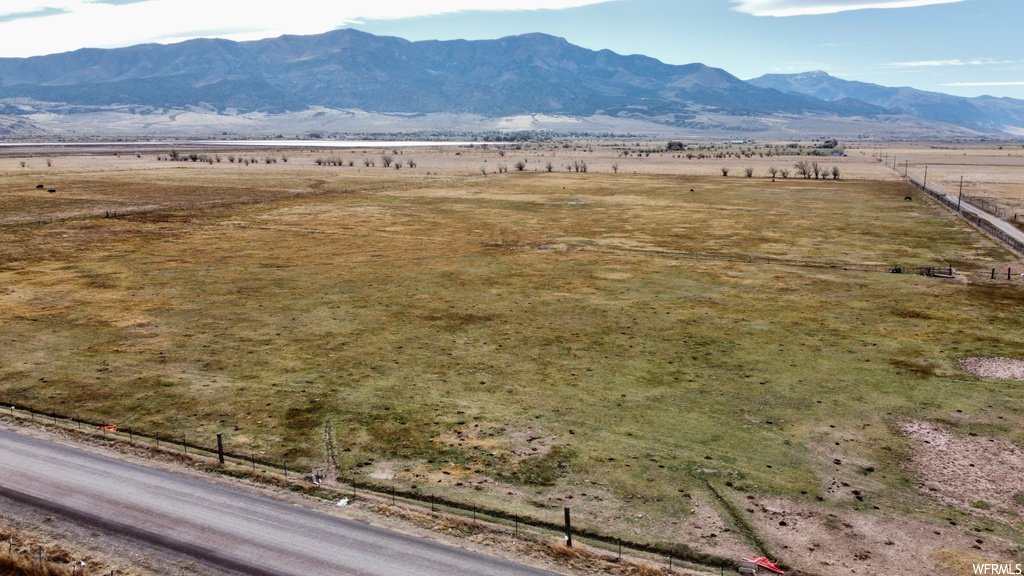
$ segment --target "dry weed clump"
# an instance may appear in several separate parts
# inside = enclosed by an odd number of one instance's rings
[[[373,508],[376,513],[386,516],[394,516],[431,530],[465,536],[474,534],[484,531],[485,527],[481,524],[460,516],[436,512],[428,512],[417,507],[397,506],[381,502],[376,504]]]
[[[76,562],[72,553],[59,545],[49,545],[45,546],[33,540],[20,537],[12,533],[0,533],[0,539],[5,545],[0,557],[0,576],[62,576],[74,574],[78,576],[90,576],[89,564]]]
[[[934,553],[933,557],[937,565],[944,569],[952,576],[972,576],[978,573],[974,567],[985,564],[1008,564],[1012,567],[1016,565],[1015,563],[1001,562],[974,552],[954,549],[946,549]],[[1008,573],[1015,573],[1014,570]]]
[[[45,560],[41,566],[38,561],[24,556],[10,556],[6,555],[0,555],[0,576],[70,576],[73,571],[63,566],[59,566]],[[85,568],[75,571],[75,575],[85,576],[89,576],[89,572]]]
[[[657,566],[651,563],[627,558],[620,559],[608,553],[577,543],[570,547],[562,540],[550,540],[544,550],[549,557],[559,562],[590,573],[611,574],[626,576],[663,576],[669,573],[668,567]],[[670,573],[687,575],[694,573],[686,569],[675,566]]]

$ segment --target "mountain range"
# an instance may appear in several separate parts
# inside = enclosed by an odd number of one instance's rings
[[[114,49],[88,49],[37,57],[0,59],[0,133],[31,133],[33,126],[45,134],[47,118],[60,117],[64,126],[76,126],[76,119],[113,111],[142,118],[190,110],[203,110],[214,127],[217,117],[295,118],[310,111],[338,111],[393,115],[396,132],[402,131],[401,118],[436,115],[472,115],[483,119],[532,115],[638,121],[666,129],[697,130],[712,128],[761,131],[769,118],[837,120],[888,124],[916,119],[940,132],[1003,134],[1024,133],[1024,101],[1004,98],[968,98],[840,80],[821,72],[792,75],[768,75],[745,82],[723,70],[699,64],[670,65],[645,56],[588,50],[551,35],[531,34],[479,41],[412,41],[341,29],[319,35],[289,36],[246,42],[202,38],[170,45],[150,44]],[[301,129],[316,126],[307,113]],[[88,132],[86,123],[74,133]]]
[[[887,87],[875,84],[839,79],[821,71],[789,75],[771,74],[748,80],[750,84],[763,88],[774,89],[784,93],[802,94],[830,102],[846,101],[851,99],[884,108],[891,113],[905,113],[921,118],[940,121],[973,129],[983,132],[999,133],[1011,128],[1024,126],[1024,101],[1008,98],[996,98],[988,96],[965,98],[940,93],[917,90],[909,87]]]

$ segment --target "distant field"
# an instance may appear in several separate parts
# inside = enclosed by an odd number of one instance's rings
[[[332,458],[344,479],[353,474],[537,517],[554,518],[569,504],[578,523],[632,538],[678,542],[733,557],[754,550],[708,485],[743,512],[747,495],[862,519],[980,527],[1015,545],[1024,544],[1016,506],[1002,517],[952,510],[917,488],[907,462],[913,444],[895,428],[904,419],[938,422],[956,434],[983,434],[1024,444],[1024,401],[1016,384],[970,376],[957,367],[962,356],[1022,355],[1021,281],[989,281],[989,269],[1021,268],[1013,256],[894,179],[869,158],[837,159],[850,179],[820,181],[714,176],[716,161],[701,164],[708,174],[631,174],[646,161],[599,152],[596,167],[619,163],[619,171],[481,174],[474,166],[516,162],[516,156],[473,152],[474,157],[425,151],[414,169],[315,167],[315,153],[252,166],[158,162],[148,158],[55,158],[53,167],[3,158],[0,194],[0,399],[208,443],[220,431],[229,449],[305,468]],[[956,280],[817,267],[826,263],[890,266],[953,266]],[[770,533],[769,544],[812,573],[835,574],[841,564],[818,565],[782,548],[787,537]],[[757,263],[758,258],[787,258],[807,265]],[[748,521],[760,528],[763,519],[752,507]],[[853,545],[834,553],[845,559],[858,552]]]
[[[982,198],[991,201],[1010,214],[1019,213],[1020,226],[1024,227],[1024,147],[1020,144],[1008,144],[999,146],[933,144],[910,146],[899,146],[887,151],[889,159],[896,153],[899,168],[909,167],[911,173],[920,176],[924,175],[926,165],[928,169],[928,180],[955,194],[959,192],[962,177],[964,194]]]

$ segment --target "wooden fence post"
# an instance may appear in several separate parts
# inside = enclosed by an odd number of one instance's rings
[[[565,536],[567,546],[572,548],[571,522],[570,519],[570,507],[564,507]]]

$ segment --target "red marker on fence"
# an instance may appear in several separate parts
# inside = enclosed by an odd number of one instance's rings
[[[116,425],[107,425],[105,426],[99,426],[98,429],[105,430],[114,431],[118,430]]]

